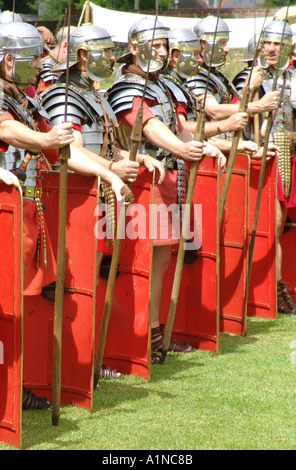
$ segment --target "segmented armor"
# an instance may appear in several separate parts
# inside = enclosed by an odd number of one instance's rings
[[[158,79],[157,83],[148,80],[145,95],[145,99],[153,101],[152,105],[149,106],[154,115],[168,127],[176,136],[179,132],[175,107],[175,101],[186,105],[186,98],[179,86],[168,80]],[[108,100],[113,109],[115,114],[132,109],[134,97],[138,97],[142,98],[146,81],[145,78],[133,73],[128,73],[121,76],[119,80],[108,90]],[[186,166],[184,161],[153,145],[143,139],[138,146],[138,152],[149,155],[162,161],[167,169],[177,168],[178,172],[178,200],[180,204],[185,202],[187,181],[186,178]],[[122,125],[119,131],[119,140],[126,150],[130,150],[130,139],[131,129]]]
[[[83,147],[104,158],[111,160],[113,156],[112,146],[114,145],[114,128],[117,124],[117,119],[112,109],[102,93],[97,92],[93,87],[89,92],[86,87],[80,86],[75,83],[78,79],[77,73],[70,70],[70,81],[68,89],[67,118],[75,124],[81,127],[83,143]],[[40,98],[51,119],[53,126],[64,122],[65,106],[65,96],[66,86],[63,82],[65,78],[63,74],[58,83],[40,95]],[[114,195],[109,184],[101,182],[101,187],[105,205],[107,226],[106,229],[107,240],[114,239],[115,231],[115,215],[114,211],[115,203]]]
[[[54,84],[57,80],[59,77],[61,75],[54,72],[54,68],[57,63],[57,61],[51,57],[47,57],[44,61],[43,64],[43,68],[39,75],[39,79],[42,79],[45,84]]]
[[[187,106],[186,110],[187,116],[189,121],[195,121],[197,115],[196,96],[192,91],[187,85],[186,79],[182,79],[178,73],[173,70],[170,66],[162,74],[162,79],[166,80],[171,81],[177,86],[181,88],[186,100],[186,104]]]
[[[196,96],[204,95],[206,90],[207,82],[208,80],[208,89],[207,93],[213,95],[219,104],[230,103],[232,96],[239,96],[235,87],[226,76],[221,73],[217,71],[210,73],[209,82],[208,77],[209,71],[201,67],[198,75],[187,80],[187,86],[193,91]]]
[[[216,100],[219,104],[231,104],[232,95],[238,97],[238,93],[234,85],[230,82],[228,78],[221,73],[217,71],[214,73],[210,73],[209,79],[208,77],[209,73],[208,69],[200,68],[199,74],[194,77],[187,80],[186,84],[189,89],[193,92],[196,97],[202,96],[206,94],[214,96]],[[220,134],[222,138],[231,138],[231,133]]]
[[[112,159],[112,144],[114,143],[113,132],[113,128],[117,123],[117,119],[108,102],[102,94],[87,91],[70,82],[68,90],[67,119],[71,121],[75,124],[81,126],[84,147],[92,152],[108,159]],[[65,96],[66,84],[59,83],[54,85],[39,96],[43,106],[49,114],[52,125],[56,125],[64,122],[65,105]],[[102,151],[106,132],[108,137],[108,143],[103,156]]]

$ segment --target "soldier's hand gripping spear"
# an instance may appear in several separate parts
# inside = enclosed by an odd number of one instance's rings
[[[267,123],[264,140],[263,154],[260,169],[256,201],[251,237],[249,252],[248,267],[246,287],[246,299],[247,301],[250,284],[251,272],[255,241],[258,221],[260,206],[262,192],[265,174],[267,158],[267,154],[269,142],[269,138],[273,123],[274,112],[268,112]],[[287,6],[286,17],[282,33],[280,47],[280,51],[276,67],[276,70],[273,81],[272,91],[276,91],[279,72],[280,57],[281,55],[286,26],[287,22],[290,0],[289,0]]]
[[[237,152],[238,145],[242,134],[242,130],[235,131],[232,141],[232,144],[228,159],[226,172],[221,194],[219,202],[218,215],[218,223],[219,231],[221,228],[226,200],[229,188],[231,177],[233,170],[235,159]],[[239,112],[247,112],[249,102],[250,94],[250,88],[251,78],[253,70],[256,65],[256,62],[258,46],[260,44],[261,36],[268,13],[270,8],[271,0],[270,1],[266,13],[263,26],[257,43],[255,48],[253,60],[250,72],[247,80],[247,84],[244,90],[243,95],[240,101],[239,108]]]
[[[169,309],[163,341],[161,361],[164,363],[169,348],[175,316],[179,294],[184,263],[185,249],[187,241],[187,237],[190,225],[190,216],[191,212],[194,188],[195,186],[199,161],[191,162],[191,165],[186,199],[185,210],[183,215],[182,230],[178,251],[173,284]],[[209,69],[203,103],[198,116],[194,137],[194,141],[204,142],[205,111],[205,105],[211,70],[211,66],[213,54],[211,54],[211,61]],[[213,50],[216,38],[222,0],[220,1],[217,13],[217,20],[212,49]]]
[[[117,225],[117,230],[116,237],[114,242],[113,251],[110,269],[107,285],[101,323],[96,355],[94,369],[94,380],[93,387],[96,389],[102,366],[106,340],[107,335],[113,295],[117,273],[122,241],[124,236],[126,215],[126,207],[120,207]],[[158,14],[158,0],[156,1],[156,13],[154,27],[148,61],[147,73],[140,106],[138,110],[134,125],[131,134],[131,146],[128,160],[135,161],[139,144],[142,138],[143,120],[143,108],[149,74],[150,64],[153,52],[152,47],[155,34],[156,25]]]
[[[60,171],[59,194],[59,215],[58,238],[57,261],[56,287],[55,296],[53,342],[53,367],[52,402],[52,425],[57,427],[59,423],[60,411],[61,387],[61,367],[62,345],[62,333],[63,313],[64,291],[65,263],[66,222],[67,202],[67,184],[68,162],[70,158],[70,146],[68,145],[60,150],[59,155],[61,166]],[[67,58],[66,89],[65,102],[65,111],[64,120],[67,121],[67,106],[69,82],[69,49],[68,47]],[[68,45],[69,41],[71,20],[71,0],[69,0],[68,15]]]

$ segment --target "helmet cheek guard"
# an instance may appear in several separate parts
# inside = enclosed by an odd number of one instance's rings
[[[194,52],[190,51],[182,51],[180,54],[176,67],[177,69],[177,73],[183,78],[189,78],[197,75],[199,71],[199,65],[197,61],[194,57]]]
[[[95,81],[100,81],[111,76],[112,76],[114,68],[114,61],[109,60],[105,55],[104,49],[95,50],[91,49],[93,50],[88,51],[88,58],[87,62],[86,67],[87,72],[90,78]]]
[[[156,72],[160,70],[168,64],[164,64],[162,60],[159,59],[157,50],[152,46],[150,45],[148,40],[143,43],[138,44],[138,50],[137,59],[141,69],[146,73],[148,72],[148,66],[150,73]]]
[[[207,66],[218,67],[224,65],[226,60],[226,55],[223,48],[221,47],[220,40],[216,41],[207,40],[207,45],[204,51],[204,59]]]
[[[33,67],[30,65],[34,59],[33,58],[29,61],[24,59],[14,59],[12,74],[13,81],[18,84],[21,85],[25,85],[34,84],[36,80],[36,77],[37,71],[36,67]]]
[[[160,59],[157,50],[151,44],[151,40],[163,39],[168,41],[168,32],[169,28],[165,27],[162,23],[157,20],[156,23],[153,19],[145,17],[135,23],[130,29],[128,35],[128,42],[137,45],[138,50],[137,54],[137,58],[140,68],[147,74],[149,63],[149,72],[155,72],[159,71],[167,66],[167,58],[165,63]]]
[[[226,58],[226,54],[222,46],[220,41],[228,41],[230,32],[227,23],[223,19],[212,16],[208,16],[199,21],[194,27],[194,31],[197,36],[200,40],[205,40],[207,44],[206,48],[203,53],[205,62],[207,66],[211,66],[216,67],[224,65]]]
[[[200,41],[197,37],[195,33],[185,28],[178,28],[170,31],[169,34],[169,49],[170,47],[169,62],[172,58],[174,49],[179,51],[179,56],[176,65],[176,69],[178,74],[183,78],[189,78],[198,74],[199,68],[198,62],[195,57],[196,53],[200,53]]]

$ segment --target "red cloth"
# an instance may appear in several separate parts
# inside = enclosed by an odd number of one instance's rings
[[[134,124],[137,113],[141,103],[141,97],[136,96],[138,97],[134,97],[133,103],[133,107],[129,110],[121,112],[117,114],[117,118],[120,123],[132,128]],[[153,100],[145,99],[143,105],[143,119],[142,121],[143,125],[151,119],[156,117],[150,108],[152,105],[156,104]],[[187,115],[184,107],[178,103],[176,103],[177,112]],[[177,121],[179,131],[182,133],[183,127],[177,113]]]
[[[47,264],[47,269],[44,265],[44,246],[43,235],[35,202],[28,200],[24,200],[23,213],[23,249],[24,271],[24,295],[39,295],[45,286],[55,281],[56,275],[56,263],[54,255],[45,220],[44,221],[44,227]],[[35,118],[38,124],[40,132],[48,132],[51,128],[40,115],[36,113]],[[54,164],[58,158],[58,150],[43,151],[49,162]],[[11,112],[5,114],[1,114],[1,123],[5,120],[18,120]],[[8,148],[7,144],[0,141],[0,151],[5,152]],[[42,186],[41,178],[37,178],[36,185]],[[38,257],[40,262],[37,263]]]
[[[26,95],[32,98],[36,98],[36,90],[32,85],[28,87],[28,89],[27,87],[25,91]]]
[[[105,239],[101,239],[103,240],[98,239],[98,251],[101,252],[105,254],[109,253],[109,250],[107,246],[107,240]],[[74,130],[78,131],[78,132],[82,133],[81,126],[82,125],[74,124],[73,122],[73,126]],[[102,218],[101,216],[100,220]]]
[[[39,219],[35,202],[28,200],[24,200],[23,211],[24,220],[23,225],[23,251],[24,273],[24,295],[30,296],[41,294],[42,288],[55,281],[56,277],[56,263],[45,220],[46,247],[47,269],[44,265],[44,246],[42,233],[40,233],[40,245],[39,261],[37,266],[38,256]]]
[[[294,156],[291,160],[291,183],[290,192],[289,197],[285,198],[282,189],[281,178],[279,174],[278,175],[277,196],[283,207],[287,208],[296,207],[296,156]]]
[[[173,228],[173,223],[176,219],[168,208],[171,206],[177,209],[177,170],[167,170],[164,182],[160,185],[156,184],[154,194],[154,201],[155,209],[160,209],[161,204],[164,210],[163,217],[161,212],[159,212],[156,220],[154,220],[154,231],[153,242],[154,246],[160,246],[175,245],[179,242],[179,238],[175,236]],[[133,106],[131,110],[123,111],[117,114],[117,118],[120,123],[132,128],[141,102],[141,97],[134,97]],[[143,109],[143,125],[150,119],[156,117],[148,106],[152,105],[152,101],[144,99]],[[151,176],[148,171],[142,173],[141,177],[138,177],[137,181],[144,179]],[[182,130],[183,128],[179,120],[179,129]]]

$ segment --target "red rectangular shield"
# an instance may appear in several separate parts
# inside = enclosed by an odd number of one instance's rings
[[[249,174],[249,163],[247,158],[237,154],[235,161],[228,191],[220,233],[220,331],[240,335],[245,335],[246,315],[246,300],[245,298],[246,292],[247,258],[248,248],[248,196]],[[224,174],[221,178],[220,190],[222,191],[224,179]]]
[[[295,270],[296,248],[296,207],[288,209],[288,216],[284,233],[281,238],[282,254],[282,277],[287,286],[287,287],[294,302],[296,302],[296,281]]]
[[[133,374],[148,380],[150,376],[150,362],[148,342],[149,324],[150,267],[151,263],[151,251],[152,243],[149,234],[149,221],[150,207],[153,201],[152,175],[147,171],[140,170],[137,180],[132,185],[132,191],[135,197],[135,203],[130,206],[127,211],[125,237],[122,241],[119,263],[119,275],[115,284],[112,306],[110,314],[109,324],[104,353],[104,364],[116,369],[121,372],[128,374]],[[98,340],[107,283],[101,278],[98,291],[96,318],[96,343]],[[141,232],[144,220],[145,224],[144,232]],[[134,233],[134,240],[130,235]]]
[[[218,177],[217,160],[205,157],[199,164],[193,198],[193,207],[200,205],[202,210],[202,220],[199,221],[202,229],[201,244],[198,248],[196,261],[191,264],[184,264],[178,302],[172,334],[175,339],[187,339],[193,347],[215,352],[219,351],[219,336],[218,313],[219,304],[217,300],[219,277],[219,259],[217,255],[217,213]],[[168,313],[176,263],[176,248],[167,273],[165,279],[161,310],[161,321],[165,324]]]
[[[22,317],[23,313],[22,292],[22,197],[19,190],[0,185],[0,231],[1,235],[0,254],[1,261],[0,266],[0,373],[0,441],[20,448],[22,439],[21,433],[22,429]]]
[[[73,404],[92,409],[93,385],[94,329],[94,317],[96,297],[96,276],[97,242],[94,231],[97,219],[95,215],[98,202],[98,183],[96,178],[85,178],[69,173],[68,180],[66,246],[65,289],[63,320],[62,355],[62,387],[61,403]],[[46,302],[40,295],[26,299],[25,305],[24,326],[24,381],[26,385],[40,395],[51,398],[52,384],[52,352],[54,305]],[[59,183],[59,174],[44,174],[44,188],[42,200],[46,208],[44,213],[55,253],[57,248]]]
[[[276,160],[273,159],[267,162],[260,206],[254,249],[249,291],[248,300],[248,316],[276,319],[277,315],[276,294],[275,250],[275,205],[277,194],[277,183]],[[251,237],[259,177],[260,169],[260,162],[251,161],[251,165],[249,198],[250,196],[249,223],[250,237]]]

